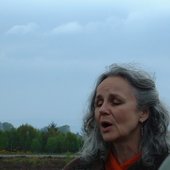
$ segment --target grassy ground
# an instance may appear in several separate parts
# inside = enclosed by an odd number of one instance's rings
[[[71,160],[73,158],[67,156],[63,158],[57,157],[52,157],[48,156],[50,157],[17,157],[5,158],[1,157],[0,160],[0,170],[61,170],[67,162]]]

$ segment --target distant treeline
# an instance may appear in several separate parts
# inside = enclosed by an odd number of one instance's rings
[[[42,153],[54,153],[58,154],[68,152],[76,153],[75,152],[79,151],[82,145],[82,138],[80,135],[72,133],[73,132],[62,132],[58,130],[57,126],[53,123],[51,123],[45,130],[41,130],[37,129],[30,125],[26,124],[22,125],[17,128],[12,128],[8,130],[0,130],[0,148],[1,152],[3,150],[11,152],[23,152]]]

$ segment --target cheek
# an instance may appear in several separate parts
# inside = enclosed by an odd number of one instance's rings
[[[122,123],[126,122],[127,118],[127,114],[122,110],[119,110],[119,111],[113,113],[113,116],[117,123]]]
[[[94,112],[95,121],[96,120],[98,123],[99,119],[99,113],[96,109]]]
[[[113,114],[115,115],[113,115],[117,123],[122,124],[126,123],[130,120],[132,119],[132,114],[134,114],[134,111],[126,109],[118,109],[120,110],[116,110],[118,111]]]

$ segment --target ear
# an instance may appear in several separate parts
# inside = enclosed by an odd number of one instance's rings
[[[139,115],[140,113],[139,118],[139,122],[142,123],[146,121],[149,117],[149,111],[150,110],[146,109],[145,110],[140,112]]]

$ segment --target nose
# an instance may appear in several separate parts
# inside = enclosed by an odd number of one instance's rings
[[[110,114],[110,107],[109,106],[105,101],[99,109],[99,113],[103,115],[107,115]]]

